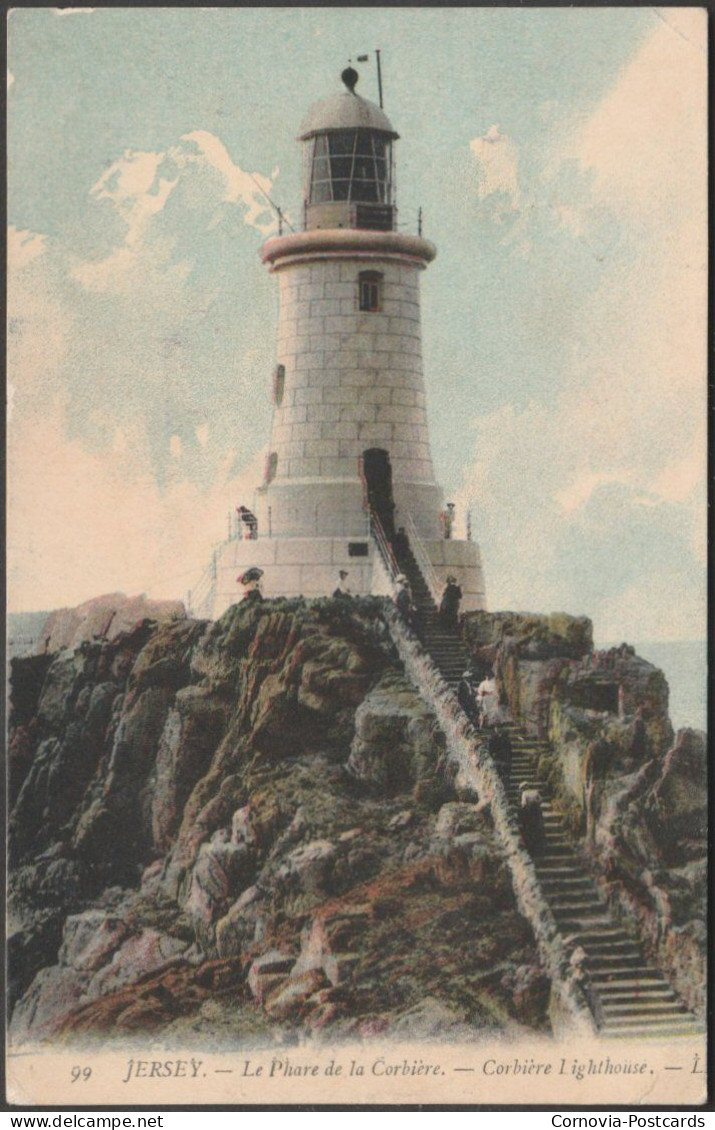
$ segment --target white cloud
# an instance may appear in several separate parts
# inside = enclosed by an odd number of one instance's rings
[[[193,142],[206,163],[221,174],[225,182],[225,190],[224,201],[231,204],[240,203],[246,207],[245,223],[255,228],[264,235],[276,230],[276,222],[271,213],[267,198],[272,188],[272,179],[259,173],[248,174],[233,162],[223,142],[210,132],[198,130],[182,136],[182,141]],[[178,160],[186,159],[186,155],[180,155]],[[266,215],[268,208],[268,218],[262,220]]]
[[[177,179],[172,180],[156,175],[165,158],[165,154],[127,150],[119,160],[114,162],[89,192],[99,200],[110,199],[127,224],[126,245],[131,248],[139,245],[152,218],[162,211],[171,193],[178,183]]]
[[[542,223],[552,222],[553,236],[598,250],[599,270],[568,321],[563,321],[555,267],[542,240],[537,307],[544,310],[543,332],[564,335],[565,360],[561,384],[550,382],[548,399],[517,411],[506,409],[475,421],[475,460],[466,475],[459,502],[475,501],[491,607],[562,608],[593,615],[600,638],[694,638],[704,633],[706,321],[705,12],[667,8],[668,20],[657,25],[590,117],[544,164]],[[518,200],[515,161],[485,180],[484,193],[502,190]],[[497,130],[480,140],[476,153],[483,162]],[[529,232],[519,218],[508,238],[518,241]],[[574,161],[588,180],[573,178]]]
[[[227,451],[209,488],[204,490],[182,478],[171,479],[163,489],[156,481],[142,435],[117,435],[111,458],[88,451],[81,442],[67,438],[62,412],[51,410],[20,426],[13,439],[24,447],[27,457],[8,480],[8,604],[14,611],[71,606],[103,591],[145,592],[156,597],[181,597],[196,581],[210,558],[212,547],[224,536],[227,512],[240,502],[252,503],[254,490],[261,480],[265,452],[261,452],[237,474],[231,470],[236,460],[236,450]]]
[[[478,168],[478,197],[483,200],[496,193],[505,193],[514,209],[518,207],[520,197],[518,179],[518,150],[512,139],[505,135],[500,134],[498,124],[490,127],[486,134],[470,142],[470,149],[477,162]]]
[[[272,187],[271,179],[259,173],[249,175],[233,162],[221,140],[207,131],[194,131],[181,139],[181,143],[159,152],[127,150],[108,168],[89,191],[95,201],[107,201],[127,226],[122,243],[100,259],[88,259],[75,264],[71,273],[87,290],[129,292],[140,280],[157,272],[164,276],[168,288],[181,285],[193,268],[190,260],[175,260],[175,239],[166,235],[159,221],[172,195],[182,192],[181,213],[185,224],[191,214],[204,215],[200,226],[210,231],[223,220],[227,206],[242,206],[245,224],[265,235],[275,230],[276,222],[261,191],[269,193]]]
[[[34,259],[43,254],[46,248],[46,237],[42,234],[19,230],[10,224],[8,231],[8,270],[20,270]]]

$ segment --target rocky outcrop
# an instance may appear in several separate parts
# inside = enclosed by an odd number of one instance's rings
[[[518,912],[489,813],[458,797],[444,762],[444,742],[434,718],[402,676],[378,598],[346,602],[289,600],[234,606],[218,622],[144,620],[126,632],[47,657],[15,661],[12,677],[16,799],[11,817],[11,974],[15,1002],[12,1031],[16,1041],[153,1030],[176,1036],[249,1039],[299,1029],[326,1040],[386,1033],[477,1038],[486,1032],[546,1029],[549,988],[528,926]]]
[[[8,619],[9,653],[12,658],[38,654],[53,654],[65,648],[75,649],[83,643],[104,639],[114,639],[121,634],[131,630],[143,620],[163,622],[186,618],[186,609],[181,601],[151,600],[144,595],[128,596],[122,593],[112,593],[95,598],[73,608],[63,608],[49,613],[11,614]]]
[[[593,798],[587,850],[602,879],[603,890],[624,918],[635,925],[655,963],[669,972],[672,982],[690,1008],[704,1016],[706,1004],[707,818],[707,747],[704,733],[682,729],[666,756],[652,758],[622,774],[612,762],[604,767]]]

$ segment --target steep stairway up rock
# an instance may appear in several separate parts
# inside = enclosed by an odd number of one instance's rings
[[[527,734],[520,726],[513,724],[506,727],[512,740],[513,752],[510,778],[504,788],[514,811],[519,807],[522,785],[540,791],[545,835],[544,851],[532,856],[539,884],[560,932],[574,954],[582,950],[581,970],[584,990],[600,1036],[614,1038],[697,1036],[704,1030],[698,1018],[688,1010],[661,972],[647,964],[639,942],[619,924],[604,900],[552,802],[554,793],[538,773],[538,758],[551,748],[548,742]],[[397,564],[409,581],[417,614],[420,640],[446,683],[454,690],[471,661],[459,634],[443,622],[412,550],[406,545],[391,545]]]
[[[519,727],[509,726],[513,755],[507,795],[515,809],[519,803],[522,784],[538,790],[541,796],[546,844],[542,853],[533,856],[541,887],[562,933],[583,950],[585,958],[582,964],[585,990],[601,1036],[627,1037],[695,1035],[703,1031],[700,1022],[684,1005],[661,972],[646,961],[639,943],[616,922],[553,805],[553,793],[538,771],[538,757],[550,748],[549,743],[529,737]]]

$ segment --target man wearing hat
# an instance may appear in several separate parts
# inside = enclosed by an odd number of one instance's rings
[[[347,583],[348,571],[341,569],[339,572],[339,581],[338,585],[332,594],[334,598],[340,598],[338,599],[349,598],[352,594],[349,586]]]
[[[396,591],[394,597],[396,608],[406,625],[410,630],[414,630],[415,624],[415,610],[412,599],[412,595],[408,580],[404,574],[400,573],[395,578]]]

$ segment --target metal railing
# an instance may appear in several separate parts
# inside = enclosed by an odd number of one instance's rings
[[[412,517],[411,513],[407,512],[405,519],[405,528],[413,554],[435,603],[439,607],[442,594],[442,587],[432,564],[429,559],[426,549]]]
[[[329,520],[326,520],[323,503],[316,503],[311,513],[306,507],[295,515],[281,513],[280,522],[276,520],[271,507],[267,508],[266,518],[259,525],[253,538],[240,537],[240,533],[232,532],[229,541],[262,541],[275,538],[291,539],[296,538],[344,538],[350,540],[368,539],[371,532],[369,517],[360,513],[356,510],[331,514]]]
[[[202,606],[208,599],[214,595],[216,582],[215,562],[213,561],[203,572],[197,584],[189,593],[187,597],[187,613],[190,615],[201,615]]]
[[[383,561],[390,575],[391,580],[394,582],[400,571],[398,564],[391,546],[378,516],[372,509],[368,510],[370,531],[377,545]]]

